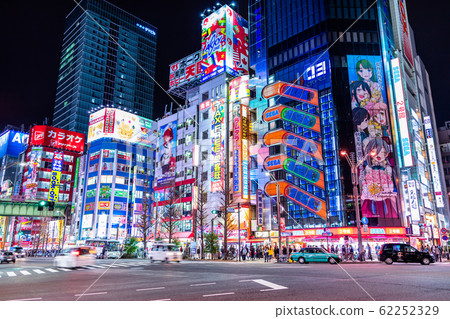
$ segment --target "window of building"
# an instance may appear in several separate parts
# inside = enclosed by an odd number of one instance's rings
[[[203,182],[207,181],[208,177],[208,172],[204,172],[202,173],[201,174],[201,181]]]
[[[204,161],[208,159],[208,151],[203,151],[201,155],[202,155],[201,160]]]
[[[206,111],[202,113],[202,118],[203,120],[207,120],[209,117],[209,111]]]
[[[209,99],[209,92],[204,92],[202,95],[202,102],[203,102]]]
[[[101,183],[112,183],[113,177],[112,175],[102,175],[101,178]]]
[[[210,131],[207,130],[205,131],[203,131],[202,134],[202,139],[204,140],[209,138],[208,133]]]
[[[88,185],[92,185],[97,183],[97,176],[92,177],[88,178],[87,186]]]

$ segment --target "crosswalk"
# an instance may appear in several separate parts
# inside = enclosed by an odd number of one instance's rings
[[[69,272],[87,270],[105,270],[109,268],[125,268],[142,266],[150,264],[146,261],[141,261],[139,262],[121,263],[107,264],[95,265],[83,266],[76,268],[61,268],[57,267],[45,268],[41,268],[24,270],[4,271],[0,271],[0,278],[8,278],[22,276],[40,275],[56,273],[65,272]]]

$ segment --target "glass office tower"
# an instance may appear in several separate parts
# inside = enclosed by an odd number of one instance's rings
[[[53,125],[57,127],[84,133],[88,132],[89,111],[102,105],[106,107],[113,107],[137,114],[146,118],[152,118],[153,107],[154,84],[150,76],[154,77],[156,53],[157,29],[153,26],[142,20],[103,0],[84,0],[70,12],[66,19],[53,121]]]
[[[249,85],[256,87],[257,99],[251,102],[250,107],[257,111],[257,117],[262,120],[253,127],[257,131],[261,157],[251,171],[252,183],[258,183],[258,188],[263,190],[271,178],[283,183],[325,203],[327,215],[325,219],[301,203],[281,194],[281,200],[286,230],[293,230],[294,237],[297,229],[314,228],[322,231],[323,227],[356,227],[350,168],[340,151],[355,152],[355,160],[362,160],[359,172],[359,184],[361,213],[369,227],[377,227],[376,232],[387,232],[383,227],[399,227],[407,225],[403,205],[405,201],[399,182],[401,163],[398,158],[403,158],[406,151],[399,143],[399,122],[400,110],[397,110],[391,85],[393,78],[389,61],[383,55],[390,49],[382,46],[382,38],[392,34],[391,18],[390,11],[398,15],[397,7],[389,4],[396,1],[379,1],[376,6],[365,0],[249,0],[250,67],[256,72]],[[265,99],[260,93],[264,86],[278,81],[282,81],[317,90],[319,106],[291,100],[281,96]],[[285,130],[291,135],[309,139],[322,146],[322,158],[303,156],[285,141],[275,145],[265,145],[264,135],[275,130]],[[292,113],[311,114],[320,118],[320,133],[287,119],[268,120],[263,111],[268,108],[288,110]],[[314,169],[324,176],[324,185],[315,184],[300,176],[286,165],[275,166],[267,172],[267,157],[300,162],[306,167]],[[387,14],[390,30],[385,26],[380,30],[379,12]],[[271,194],[271,211],[276,213],[276,201]],[[342,231],[343,235],[353,234],[351,228],[348,233]],[[276,222],[273,217],[272,230]],[[404,235],[405,229],[399,231]]]

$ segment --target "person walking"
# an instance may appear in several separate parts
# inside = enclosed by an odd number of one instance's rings
[[[251,245],[250,248],[250,256],[252,261],[256,260],[255,259],[255,249],[253,245]]]
[[[269,253],[269,260],[271,261],[273,257],[274,253],[274,251],[271,245],[269,248],[268,255]]]
[[[367,245],[368,259],[373,260],[372,256],[372,252],[370,244]]]
[[[246,258],[248,251],[246,247],[247,246],[244,246],[241,251],[242,260],[245,261],[246,259]]]
[[[269,250],[267,246],[265,246],[264,249],[264,262],[269,262]]]

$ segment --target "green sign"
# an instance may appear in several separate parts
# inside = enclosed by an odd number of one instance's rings
[[[111,195],[111,191],[109,186],[102,186],[100,190],[100,197],[103,198],[109,198]]]
[[[127,197],[127,191],[125,190],[115,190],[115,196],[122,197]]]
[[[76,190],[77,186],[78,175],[79,163],[79,159],[81,158],[77,158],[75,171],[75,175],[74,179],[75,177],[74,184],[74,190]]]
[[[96,193],[96,191],[94,188],[93,190],[89,190],[86,192],[86,196],[89,198],[90,197],[95,197]]]

